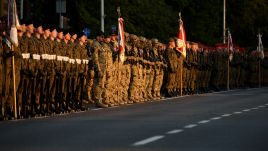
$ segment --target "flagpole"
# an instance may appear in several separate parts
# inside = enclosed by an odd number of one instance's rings
[[[12,59],[12,63],[13,77],[13,90],[14,96],[13,94],[14,98],[14,119],[17,119],[17,108],[16,93],[16,78],[15,74],[16,76],[15,67],[15,59],[13,54]],[[11,46],[12,51],[14,51],[14,46]]]
[[[183,67],[183,61],[181,61],[180,64],[180,96],[182,96],[183,95],[182,90],[182,80],[183,78],[182,76],[183,72],[182,74],[183,70],[182,71]],[[179,28],[181,24],[181,12],[179,12]],[[179,32],[180,32],[180,31],[179,30]]]
[[[118,76],[117,77],[117,81],[119,81],[120,77],[119,79],[120,74],[119,70],[120,58],[120,53],[118,48],[117,52],[118,50],[118,58],[117,56],[118,60],[117,63],[118,61],[117,70]],[[117,7],[118,18],[120,18],[121,17],[120,6]],[[118,83],[117,85],[117,102],[119,99],[119,94],[118,87]],[[118,26],[118,33],[119,31],[119,24]],[[120,43],[117,44],[120,45]],[[120,46],[117,47],[120,48]]]
[[[230,62],[229,56],[228,58],[227,65],[227,91],[229,91],[230,87],[229,88],[230,78],[230,66],[229,68]],[[228,28],[228,56],[231,54],[230,53],[230,41],[229,36],[230,32]]]
[[[14,101],[13,105],[14,115],[14,119],[17,119],[17,108],[16,91],[16,80],[15,63],[15,59],[13,54],[12,59],[12,66],[13,82],[13,94],[14,100],[12,101]],[[13,21],[11,26],[8,27],[12,27],[11,28],[10,34],[11,34],[11,30],[12,31],[15,32],[12,29],[13,28],[18,28],[16,26],[17,22],[17,18],[15,17],[17,17],[16,4],[16,0],[13,0],[12,3],[12,21]],[[15,52],[14,48],[15,47],[13,46],[17,44],[14,44],[13,45],[12,38],[15,38],[12,36],[14,35],[10,35],[11,37],[11,51]],[[17,29],[15,29],[15,31],[16,37],[17,35]],[[7,5],[10,6],[10,3]],[[15,41],[17,41],[16,39]]]
[[[261,51],[260,40],[261,36],[259,32],[258,37],[258,50],[257,50],[259,58],[258,63],[258,85],[260,89],[261,87],[261,67],[260,63],[261,55]]]

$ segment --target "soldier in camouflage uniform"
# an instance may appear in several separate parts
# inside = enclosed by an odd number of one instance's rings
[[[103,91],[104,87],[105,79],[104,73],[106,72],[106,57],[107,53],[100,43],[103,42],[103,34],[101,31],[98,35],[96,40],[94,41],[93,46],[94,51],[93,56],[94,68],[96,75],[96,85],[94,88],[94,100],[97,106],[106,108],[108,107],[108,103],[103,99]]]
[[[94,102],[92,98],[92,93],[94,82],[94,70],[93,57],[92,59],[94,51],[93,47],[93,43],[94,41],[90,39],[89,39],[87,44],[87,48],[88,62],[89,60],[88,64],[87,77],[86,82],[87,80],[86,84],[86,88],[88,99],[90,103],[94,103]]]
[[[139,102],[139,98],[138,94],[139,90],[138,91],[139,81],[139,62],[138,57],[137,40],[137,36],[135,35],[130,35],[130,42],[132,46],[130,52],[132,58],[131,63],[131,78],[129,88],[129,100],[135,103],[137,103]]]
[[[128,93],[131,77],[131,65],[132,59],[130,58],[131,56],[130,51],[131,53],[131,47],[129,43],[129,34],[127,33],[125,33],[125,52],[126,60],[123,64],[121,70],[121,76],[122,80],[120,80],[120,84],[121,84],[120,88],[119,93],[122,97],[123,100],[125,104],[131,104],[134,102],[130,100],[129,99],[129,93]]]
[[[173,96],[174,95],[174,91],[173,93],[176,78],[177,64],[177,56],[175,48],[176,47],[175,42],[176,41],[172,38],[169,39],[169,44],[166,51],[166,56],[165,56],[168,67],[168,79],[166,87],[167,92],[169,96]]]

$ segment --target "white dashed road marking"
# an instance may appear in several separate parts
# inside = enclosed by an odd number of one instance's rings
[[[145,139],[141,141],[139,141],[133,144],[133,146],[139,146],[143,145],[156,141],[165,137],[166,136],[160,135],[156,135],[158,136],[155,136]]]
[[[234,114],[241,114],[243,112],[234,112]]]
[[[213,117],[215,118],[211,118],[211,120],[218,120],[222,118],[220,117]]]
[[[211,121],[209,120],[203,120],[198,122],[200,124],[210,123],[209,122]]]
[[[247,112],[251,111],[251,109],[244,109],[243,112]]]
[[[166,133],[167,134],[174,134],[179,133],[185,131],[181,129],[175,129],[173,130],[172,130]]]
[[[228,117],[232,115],[233,114],[224,114],[220,116],[224,117]]]
[[[191,129],[189,128],[193,128],[197,126],[197,124],[189,124],[191,125],[187,125],[183,128]]]
[[[265,106],[264,105],[260,105],[259,108],[265,108]]]
[[[258,110],[260,108],[256,107],[254,108],[251,109],[253,110]]]

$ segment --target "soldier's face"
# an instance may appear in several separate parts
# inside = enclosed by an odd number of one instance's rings
[[[169,47],[170,47],[174,48],[175,46],[175,41],[170,41],[169,43]]]
[[[108,43],[112,40],[110,39],[112,38],[108,37],[103,40]]]
[[[39,26],[37,29],[37,33],[42,34],[43,34],[43,30],[42,26]]]
[[[78,39],[83,43],[85,43],[87,39],[87,38],[84,34],[83,36]]]
[[[33,32],[34,34],[34,28],[33,24],[31,24],[27,26],[27,28],[28,32],[32,34]]]
[[[64,38],[67,40],[70,40],[71,38],[70,34],[68,33],[67,33]]]
[[[73,40],[73,41],[77,39],[77,34],[73,34],[75,35],[72,35],[71,39]]]
[[[44,35],[47,37],[51,36],[50,35],[50,33],[49,29],[48,29],[44,31]]]
[[[51,37],[56,38],[57,36],[57,32],[55,28],[51,33]]]
[[[59,39],[63,39],[63,32],[59,32],[57,35],[57,36]]]
[[[97,41],[102,42],[103,40],[103,36],[98,36],[96,37]]]
[[[21,25],[21,30],[23,33],[26,32],[26,25],[24,24]]]
[[[111,36],[111,41],[116,41],[117,40],[117,36],[116,35],[112,35],[114,36]]]

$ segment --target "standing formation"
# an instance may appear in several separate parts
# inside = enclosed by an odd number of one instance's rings
[[[84,33],[75,33],[71,31],[65,31],[51,27],[46,27],[29,22],[22,25],[18,32],[19,46],[11,49],[12,44],[6,31],[1,31],[0,56],[0,110],[0,119],[12,119],[14,110],[14,97],[13,88],[15,87],[17,102],[17,112],[19,118],[24,118],[57,114],[74,111],[82,111],[86,109],[88,104],[94,104],[98,107],[103,107],[103,108],[135,103],[158,100],[164,97],[169,97],[181,95],[197,94],[227,89],[227,70],[230,70],[229,79],[230,77],[230,88],[241,88],[246,86],[250,86],[254,87],[258,85],[258,79],[259,63],[258,52],[246,53],[244,49],[237,48],[231,53],[224,47],[219,46],[215,47],[210,47],[191,42],[187,42],[187,52],[185,58],[178,50],[177,38],[170,38],[168,44],[164,44],[155,39],[150,39],[132,34],[125,33],[125,58],[123,62],[119,58],[119,53],[116,33],[105,34],[100,31],[95,40],[88,39]],[[13,55],[15,59],[15,76],[12,71],[12,59]],[[14,75],[16,80],[15,86],[13,82]]]

